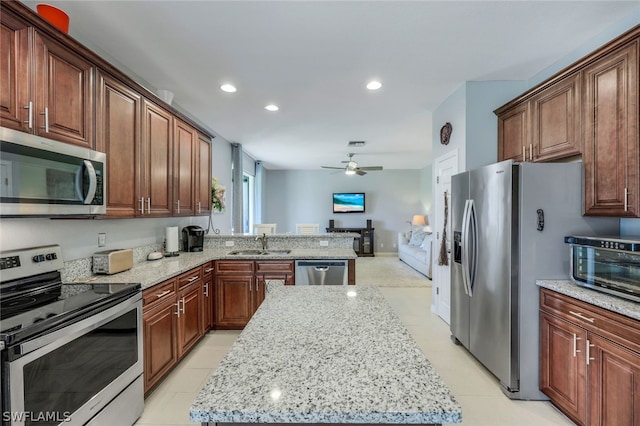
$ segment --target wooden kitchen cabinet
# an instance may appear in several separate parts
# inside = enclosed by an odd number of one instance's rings
[[[2,112],[0,116],[0,125],[51,139],[86,147],[94,148],[94,65],[60,43],[49,37],[8,10],[3,3],[3,10],[0,18],[2,25],[1,38],[3,71],[0,75],[0,103]]]
[[[632,41],[610,52],[584,68],[583,72],[584,88],[584,109],[583,122],[584,148],[583,159],[584,167],[585,215],[624,217],[640,217],[640,207],[638,193],[640,189],[639,162],[640,144],[638,130],[639,123],[638,110],[638,52],[640,41],[637,35]]]
[[[540,293],[541,326],[540,335],[540,389],[549,396],[552,402],[575,422],[582,425],[616,425],[623,424],[640,425],[640,321],[612,312],[543,288]]]
[[[527,161],[527,150],[530,144],[529,121],[529,102],[522,102],[512,106],[496,111],[498,118],[498,160],[501,161],[510,159],[521,162]]]
[[[208,215],[211,213],[212,201],[211,195],[212,179],[212,169],[211,171],[212,158],[211,139],[202,134],[198,134],[197,148],[196,152],[197,156],[196,161],[196,169],[194,173],[195,191],[194,190],[197,215]]]
[[[203,312],[203,283],[200,277],[198,280],[188,285],[179,291],[178,298],[178,302],[180,305],[180,312],[178,316],[178,351],[179,357],[183,357],[200,339],[204,335]]]
[[[198,133],[194,128],[179,119],[174,119],[174,140],[173,153],[174,161],[173,165],[174,201],[174,207],[173,211],[175,216],[194,216],[196,211],[194,192],[195,185],[196,157],[196,150],[198,147]]]
[[[214,327],[215,301],[215,290],[213,278],[214,262],[212,261],[203,265],[203,320],[205,332],[213,328]]]
[[[143,161],[142,157],[140,139],[140,116],[142,96],[102,71],[98,71],[97,78],[96,149],[107,154],[107,189],[106,194],[107,216],[116,217],[133,217],[141,212],[142,205],[138,202],[136,189],[140,184],[140,176],[138,172],[138,164]]]
[[[242,329],[249,321],[254,312],[254,262],[242,260],[235,261],[231,260],[220,260],[215,262],[215,296],[216,300],[215,323],[215,329]]]
[[[253,306],[254,312],[258,309],[260,305],[264,300],[267,281],[272,280],[277,280],[282,281],[284,285],[294,285],[294,261],[255,261],[255,294],[253,300]]]

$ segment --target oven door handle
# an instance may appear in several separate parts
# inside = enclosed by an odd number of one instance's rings
[[[136,304],[141,304],[141,294],[137,293],[136,295],[95,314],[76,322],[70,324],[60,329],[34,339],[19,344],[16,348],[12,349],[13,355],[18,355],[18,358],[43,347],[55,342],[57,346],[61,346],[66,343],[97,328],[118,317],[124,312],[136,306]]]

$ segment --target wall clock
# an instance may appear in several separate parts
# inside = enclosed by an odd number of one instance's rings
[[[451,132],[452,134],[452,127],[451,123],[448,122],[444,125],[443,125],[440,131],[440,140],[441,144],[446,145],[449,143]]]

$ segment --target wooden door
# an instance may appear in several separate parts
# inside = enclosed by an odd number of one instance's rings
[[[231,329],[242,329],[249,321],[254,311],[252,298],[253,282],[253,275],[228,275],[228,276],[215,276],[216,290],[216,302],[215,322],[216,328]]]
[[[144,98],[142,109],[142,158],[139,165],[141,176],[140,196],[145,204],[144,216],[151,216],[162,217],[171,216],[173,211],[172,200],[173,200],[172,163],[173,127],[173,117],[171,113]]]
[[[528,149],[533,152],[533,161],[547,161],[581,154],[580,115],[580,73],[576,73],[545,89],[531,99],[531,127],[532,141]]]
[[[589,424],[594,426],[601,425],[640,425],[640,354],[629,350],[610,341],[593,334],[589,334],[590,347],[589,352]]]
[[[178,302],[181,306],[181,312],[178,321],[178,352],[180,358],[195,345],[203,335],[204,331],[203,322],[203,316],[201,308],[203,303],[202,294],[202,281],[198,280],[181,290],[178,296]]]
[[[142,213],[142,209],[145,207],[136,190],[140,184],[140,178],[137,166],[141,156],[140,133],[140,114],[141,96],[129,88],[106,74],[99,72],[97,79],[97,103],[96,150],[107,153],[107,190],[106,194],[107,206],[107,216],[118,217],[133,217]]]
[[[522,102],[505,111],[498,112],[498,161],[512,159],[515,161],[530,161],[526,151],[530,144],[528,137],[529,133],[528,124],[529,126],[529,111],[528,102]]]
[[[212,156],[210,139],[203,135],[199,135],[198,140],[196,175],[194,177],[194,181],[196,185],[195,195],[196,203],[196,211],[198,215],[209,215],[211,212],[211,190],[212,182],[211,173],[212,175],[211,166]]]
[[[177,314],[176,297],[172,298],[144,312],[143,317],[144,361],[144,380],[145,384],[144,388],[146,394],[178,361],[177,329]]]
[[[35,133],[41,136],[86,147],[94,148],[94,102],[93,98],[94,80],[94,68],[92,64],[57,42],[41,34],[36,33],[35,42],[35,58],[36,98],[34,110]]]
[[[32,132],[33,124],[29,128],[29,101],[32,100],[30,87],[30,56],[31,50],[28,44],[30,31],[33,34],[33,28],[29,28],[25,23],[16,18],[4,9],[0,15],[0,67],[0,122],[1,126],[25,132]]]
[[[640,215],[638,196],[639,184],[638,143],[638,48],[640,41],[636,39],[588,66],[583,70],[584,90],[584,103],[583,126],[584,148],[583,159],[584,167],[585,215],[625,217],[635,217]]]
[[[174,158],[173,178],[174,180],[174,215],[183,216],[191,216],[195,215],[195,205],[194,201],[195,191],[195,162],[196,158],[195,149],[197,147],[198,137],[196,130],[182,121],[175,119],[174,148],[173,152]]]
[[[585,330],[573,324],[541,311],[540,320],[540,390],[551,398],[556,405],[566,414],[579,424],[585,424],[587,417],[587,408],[585,347],[587,339],[587,334]]]

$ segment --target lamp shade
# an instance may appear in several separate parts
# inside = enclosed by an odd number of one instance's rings
[[[411,223],[415,226],[425,226],[426,224],[425,216],[423,215],[413,215]]]

